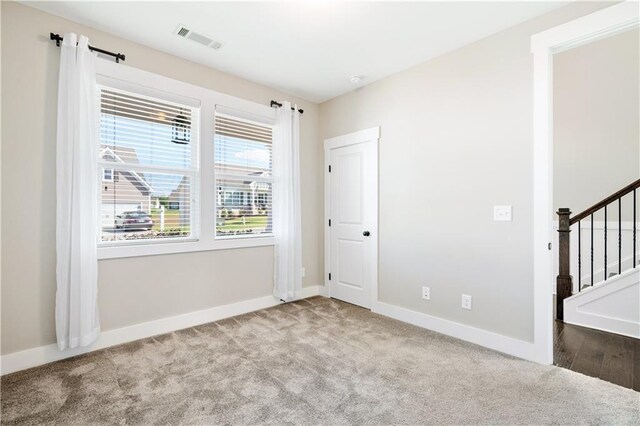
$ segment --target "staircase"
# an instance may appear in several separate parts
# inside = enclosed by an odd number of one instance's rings
[[[637,244],[637,219],[638,201],[636,193],[640,185],[639,179],[573,217],[569,208],[560,208],[557,213],[559,218],[559,273],[557,277],[556,318],[561,321],[565,321],[565,309],[569,307],[575,310],[588,305],[603,310],[602,306],[609,306],[622,301],[617,299],[623,295],[637,300],[622,300],[633,311],[631,316],[635,318],[640,307],[640,297],[635,297],[639,287],[640,275],[640,255]],[[571,257],[571,241],[570,234],[572,230],[577,232],[577,256]],[[577,268],[577,282],[574,284],[571,268],[572,262]],[[590,294],[577,298],[583,292]],[[572,319],[577,316],[572,312]],[[603,302],[607,298],[611,299]]]

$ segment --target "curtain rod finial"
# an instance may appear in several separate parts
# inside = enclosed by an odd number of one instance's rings
[[[58,34],[57,34],[50,32],[50,40],[55,40],[57,48],[58,47],[60,47],[60,43],[62,39],[62,37]]]

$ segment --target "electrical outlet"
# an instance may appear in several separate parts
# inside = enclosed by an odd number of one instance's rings
[[[464,309],[471,310],[472,308],[472,297],[473,296],[469,295],[462,294],[462,308]]]
[[[422,298],[426,300],[430,300],[430,287],[422,287]]]
[[[301,275],[303,279],[304,278],[306,273],[305,268],[306,267],[302,267],[301,271]]]

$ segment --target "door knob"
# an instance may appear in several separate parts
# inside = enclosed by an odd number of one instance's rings
[[[363,236],[367,237],[370,236],[370,232],[368,231],[364,231],[363,234]]]

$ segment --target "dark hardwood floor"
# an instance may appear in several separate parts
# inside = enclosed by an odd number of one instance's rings
[[[633,338],[554,321],[554,365],[614,383],[640,392],[640,340]]]

